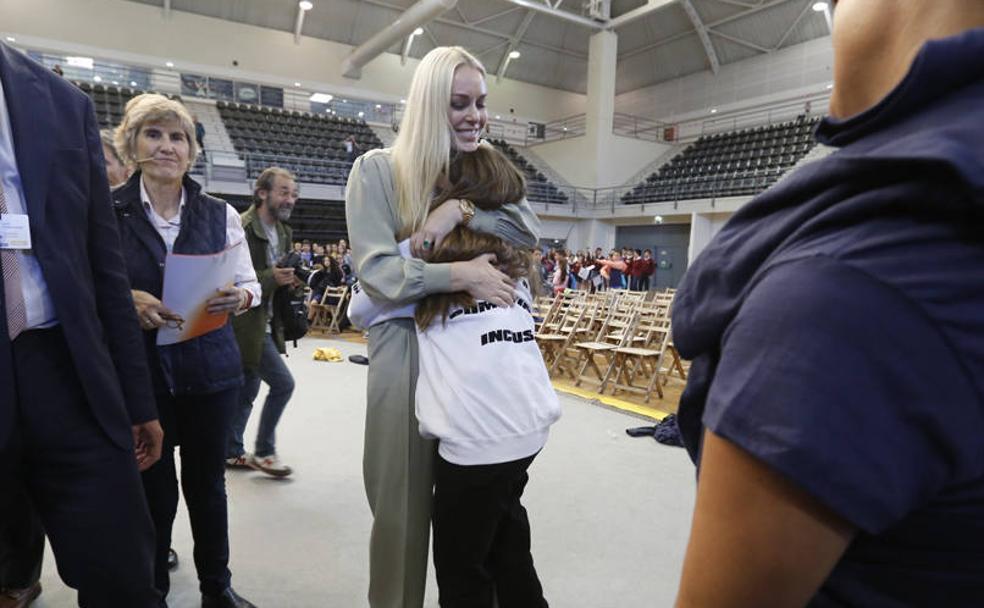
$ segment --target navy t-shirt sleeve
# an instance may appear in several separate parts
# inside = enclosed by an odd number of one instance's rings
[[[949,346],[921,310],[893,288],[831,258],[815,257],[780,265],[768,271],[751,292],[723,338],[720,362],[712,381],[703,418],[704,426],[733,442],[793,482],[860,529],[872,534],[885,530],[938,493],[977,452],[982,435],[978,417],[967,425],[959,410],[973,402],[971,385]]]

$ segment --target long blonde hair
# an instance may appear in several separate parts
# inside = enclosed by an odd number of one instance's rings
[[[400,219],[400,234],[408,235],[423,226],[428,214],[434,188],[440,176],[449,172],[452,143],[452,130],[447,118],[455,71],[463,64],[477,69],[484,78],[486,71],[480,61],[463,48],[455,47],[437,47],[426,54],[416,69],[406,101],[406,106],[398,134],[392,148],[395,170],[395,186]]]

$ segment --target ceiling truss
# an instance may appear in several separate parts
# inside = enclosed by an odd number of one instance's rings
[[[757,36],[752,41],[719,28],[729,23],[745,19],[783,4],[789,4],[791,0],[700,0],[738,9],[726,17],[706,22],[692,0],[649,0],[641,6],[608,20],[596,20],[580,14],[575,7],[582,3],[572,3],[561,9],[566,0],[498,0],[499,9],[479,17],[469,17],[467,13],[478,10],[477,5],[453,6],[449,12],[432,19],[430,23],[483,36],[486,47],[474,52],[491,65],[495,59],[497,79],[502,79],[509,67],[511,54],[523,47],[545,50],[582,61],[588,60],[588,54],[583,50],[568,48],[560,39],[532,40],[526,37],[537,14],[543,14],[580,28],[587,28],[591,33],[619,28],[627,24],[647,17],[647,30],[655,37],[653,13],[676,6],[686,14],[692,28],[620,53],[618,59],[623,60],[651,51],[680,40],[696,37],[702,47],[711,71],[718,74],[721,63],[713,38],[753,50],[757,53],[772,53],[783,47],[809,15],[813,4],[812,0],[804,0],[793,22],[780,24],[782,35],[774,42]],[[393,0],[360,0],[355,16],[357,23],[363,4],[390,10],[400,15],[409,9]],[[503,31],[502,24],[490,26],[493,22],[522,13],[522,18],[513,32]],[[304,15],[302,10],[297,12],[294,29],[295,41],[299,42]],[[434,47],[442,45],[435,30],[425,26],[423,30]],[[168,19],[173,16],[172,0],[161,0],[163,18]],[[355,44],[351,38],[357,28],[352,26],[349,30],[349,44]],[[445,44],[455,44],[461,37],[448,35],[451,39]],[[401,49],[404,60],[409,50],[409,43]],[[488,39],[497,40],[490,44]]]

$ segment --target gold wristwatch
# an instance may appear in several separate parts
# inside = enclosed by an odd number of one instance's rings
[[[461,225],[466,226],[469,224],[476,214],[476,209],[474,204],[470,200],[461,198],[463,199],[459,199],[459,206],[462,216]]]

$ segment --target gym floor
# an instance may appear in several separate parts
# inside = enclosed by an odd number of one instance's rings
[[[623,432],[629,427],[651,424],[651,420],[560,391],[564,415],[553,428],[549,442],[530,470],[531,478],[524,500],[531,517],[534,559],[550,605],[560,608],[670,608],[675,596],[693,508],[695,488],[694,468],[683,449],[659,445],[652,438],[631,438]],[[230,518],[231,568],[235,590],[262,608],[359,608],[367,605],[369,512],[363,490],[361,465],[364,425],[366,368],[347,361],[348,354],[366,354],[358,340],[304,338],[287,360],[298,386],[278,428],[278,450],[282,460],[294,468],[294,476],[281,481],[250,470],[227,472]],[[179,569],[173,573],[168,605],[172,608],[200,607],[187,515],[182,502],[175,525],[173,545],[180,557]],[[35,608],[67,608],[75,606],[75,593],[58,579],[51,551],[47,552],[42,581],[44,590]],[[336,363],[313,361],[312,354],[316,347],[338,348],[346,360]],[[438,607],[437,587],[431,569],[425,607]],[[675,404],[681,382],[656,407]],[[255,415],[246,431],[249,441],[255,436]]]

